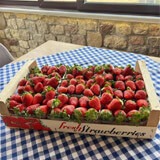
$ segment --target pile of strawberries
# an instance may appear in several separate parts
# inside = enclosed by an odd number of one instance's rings
[[[145,90],[145,85],[143,79],[142,74],[137,72],[129,65],[124,68],[104,64],[106,65],[88,66],[87,68],[83,68],[79,65],[69,66],[62,65],[52,66],[45,65],[40,69],[36,67],[31,70],[29,74],[19,82],[16,93],[7,100],[8,107],[10,112],[19,116],[27,116],[40,118],[57,119],[76,121],[80,123],[83,121],[86,122],[111,123],[124,123],[140,124],[146,121],[150,113],[150,105],[147,99],[147,94]]]

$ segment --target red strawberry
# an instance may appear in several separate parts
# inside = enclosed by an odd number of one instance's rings
[[[84,96],[90,97],[94,96],[94,93],[89,89],[85,89],[83,93]]]
[[[85,74],[85,79],[87,79],[87,80],[91,79],[94,74],[93,71],[88,70]]]
[[[111,94],[107,92],[103,93],[101,98],[100,101],[102,105],[104,105],[108,104],[112,101],[113,97],[112,94]]]
[[[147,101],[148,100],[140,99],[139,100],[138,99],[136,103],[138,107],[138,108],[143,107],[149,107],[149,105]]]
[[[61,103],[59,99],[52,99],[48,101],[47,104],[48,108],[58,108],[60,104]]]
[[[105,78],[106,81],[113,80],[113,75],[111,73],[107,73],[104,78]]]
[[[41,68],[41,72],[44,74],[47,74],[48,70],[50,67],[47,65],[46,65]]]
[[[87,111],[87,109],[83,107],[79,107],[74,110],[76,111],[80,111],[83,117],[84,117]]]
[[[42,92],[44,87],[42,83],[40,82],[38,82],[34,87],[35,92],[40,93]]]
[[[60,108],[66,104],[67,104],[67,103],[69,99],[67,95],[65,94],[60,94],[60,96],[59,94],[57,98],[60,100],[61,103],[60,106],[57,106]]]
[[[24,111],[26,107],[22,104],[17,105],[16,108],[15,106],[13,110],[16,115],[20,115],[22,112],[23,111]]]
[[[27,113],[31,114],[35,114],[34,113],[36,109],[37,108],[41,105],[39,104],[33,104],[35,105],[31,105],[26,108]]]
[[[18,94],[20,94],[24,93],[24,86],[18,86],[17,90]]]
[[[131,80],[132,81],[133,80],[133,76],[129,75],[127,76],[125,76],[124,79],[126,81]]]
[[[129,80],[125,82],[126,86],[127,87],[131,88],[134,92],[136,90],[136,86],[134,82],[130,80]]]
[[[102,88],[102,93],[107,92],[108,92],[112,94],[113,94],[113,88],[110,86],[108,85]]]
[[[93,84],[94,82],[94,80],[93,79],[89,79],[86,83],[86,87],[90,88]]]
[[[48,111],[48,106],[46,105],[42,105],[38,107],[37,107],[35,111],[35,113],[36,117],[41,118],[46,118]]]
[[[97,110],[98,112],[101,108],[101,107],[100,99],[99,98],[95,96],[95,97],[92,98],[89,102],[90,109],[91,108],[93,108]]]
[[[116,80],[119,81],[124,81],[124,76],[121,74],[117,75],[116,76]]]
[[[43,100],[43,96],[39,93],[38,93],[34,95],[32,104],[40,104]]]
[[[123,105],[123,101],[117,98],[114,98],[107,106],[106,104],[106,109],[108,109],[112,111],[113,112],[115,112],[117,110],[121,110]]]
[[[52,73],[57,71],[58,70],[56,66],[53,66],[49,67],[49,68],[47,72],[48,75],[52,74]]]
[[[117,123],[121,123],[125,121],[126,119],[126,113],[122,110],[116,110],[114,113],[115,119]]]
[[[127,113],[127,117],[131,123],[136,124],[134,125],[138,125],[140,122],[142,117],[143,117],[140,112],[141,111],[134,110],[132,110]]]
[[[55,72],[54,72],[48,77],[55,77],[57,79],[61,79],[61,75],[59,73]]]
[[[78,104],[78,98],[76,97],[70,97],[69,102],[70,105],[74,105],[76,107]]]
[[[94,94],[98,96],[100,93],[100,86],[97,84],[93,84],[90,89],[91,89],[91,90]]]
[[[65,65],[61,65],[58,69],[60,71],[58,71],[60,75],[64,75],[66,71],[67,70]]]
[[[77,80],[78,84],[82,84],[85,85],[85,83],[86,83],[84,79],[79,79]]]
[[[125,85],[123,81],[116,81],[114,87],[117,89],[124,91],[125,89]]]
[[[48,82],[47,86],[48,85],[52,87],[55,88],[57,87],[59,82],[59,78],[57,77],[52,77]]]
[[[143,90],[138,90],[135,94],[135,98],[138,99],[146,99],[147,97],[147,93]]]
[[[67,87],[63,87],[61,85],[58,89],[58,93],[67,93],[68,90]]]
[[[122,69],[117,67],[113,69],[113,73],[116,75],[120,75],[122,73]]]
[[[114,92],[114,96],[119,98],[122,99],[123,97],[123,92],[120,90],[115,90]]]
[[[24,86],[24,91],[34,93],[34,91],[33,87],[29,86],[31,85],[28,85]]]
[[[83,93],[83,92],[85,88],[86,87],[82,84],[78,84],[77,86],[76,84],[76,91],[75,89],[76,94],[80,94]]]
[[[27,82],[27,80],[25,78],[21,80],[20,81],[18,84],[18,86],[25,86]]]
[[[124,97],[126,100],[131,99],[135,98],[134,97],[134,91],[130,90],[125,90],[124,93]]]
[[[66,114],[71,115],[72,115],[73,111],[74,113],[75,106],[73,105],[68,105],[64,106],[61,110],[63,111],[61,112],[66,112]]]
[[[50,80],[49,78],[45,78],[44,83],[43,81],[43,86],[48,86],[48,84]]]
[[[45,77],[43,76],[39,77],[37,76],[32,78],[31,79],[31,80],[33,83],[35,85],[40,82],[43,83],[45,79]]]
[[[33,97],[31,93],[27,92],[25,92],[22,96],[22,101],[25,106],[30,106],[31,105],[33,101]]]
[[[66,80],[62,80],[62,81],[60,85],[60,86],[67,87],[68,85],[68,81]]]
[[[69,85],[73,85],[76,86],[77,82],[78,81],[74,78],[72,78],[69,83],[71,84]]]
[[[48,101],[49,100],[55,98],[55,94],[56,94],[54,90],[50,90],[46,92],[45,97]]]
[[[99,86],[103,87],[102,86],[104,85],[104,81],[105,81],[103,76],[101,75],[97,75],[95,78],[96,83],[100,85]]]
[[[9,103],[9,108],[12,109],[16,106],[20,104],[18,102],[14,100],[10,100]]]
[[[138,73],[140,74],[136,75],[136,80],[143,80],[143,78],[142,74]]]
[[[67,74],[66,77],[67,79],[71,79],[75,77],[71,74]]]
[[[11,100],[17,101],[19,103],[23,102],[22,101],[22,99],[20,95],[19,94],[15,94],[11,96],[10,99]]]
[[[82,96],[79,100],[79,106],[82,107],[87,108],[88,106],[89,98],[85,96]]]
[[[50,119],[59,118],[61,118],[60,113],[61,115],[61,109],[59,108],[53,108],[51,111],[50,116],[49,114]]]
[[[132,67],[130,66],[132,65],[128,65],[128,67],[127,65],[125,69],[124,67],[122,74],[125,76],[129,75],[133,75],[133,71],[134,71]]]
[[[138,89],[141,90],[145,88],[145,85],[143,80],[137,80],[135,83]]]
[[[125,112],[127,113],[132,110],[136,110],[137,108],[136,102],[132,100],[127,100],[125,103]]]
[[[104,69],[106,73],[111,72],[113,71],[114,67],[110,64],[107,65],[106,66],[105,64]]]
[[[74,78],[78,79],[82,79],[85,78],[81,75],[79,75]]]
[[[68,88],[68,93],[70,94],[74,94],[76,87],[73,85],[69,85]]]
[[[101,74],[104,72],[104,67],[102,66],[96,66],[94,70],[94,73]]]

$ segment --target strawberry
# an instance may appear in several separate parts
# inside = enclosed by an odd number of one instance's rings
[[[78,122],[79,123],[81,123],[87,111],[87,109],[83,107],[79,107],[75,109],[72,115],[72,119]]]
[[[14,100],[10,100],[9,103],[9,108],[12,109],[18,105],[21,103],[18,103],[18,102]]]
[[[149,105],[147,101],[148,100],[140,99],[136,101],[137,106],[139,107],[137,108],[144,107],[149,107]]]
[[[19,115],[21,115],[23,112],[23,110],[24,112],[26,107],[22,104],[20,104],[15,107],[13,109],[14,114]]]
[[[34,87],[34,91],[38,93],[41,93],[42,92],[44,87],[42,83],[40,82],[38,82]]]
[[[47,86],[48,85],[52,87],[55,88],[57,87],[59,82],[59,78],[57,77],[52,77],[48,82]]]
[[[85,89],[83,93],[84,96],[90,97],[94,96],[94,93],[89,89]]]
[[[107,106],[106,104],[106,109],[108,109],[113,112],[115,112],[117,110],[121,110],[123,106],[123,101],[117,98],[114,98]]]
[[[40,82],[43,83],[45,79],[45,77],[43,76],[40,77],[38,76],[31,78],[31,82],[35,85]]]
[[[67,103],[69,99],[67,95],[65,94],[59,94],[57,98],[59,99],[61,103],[60,106],[57,107],[62,108],[66,103],[67,105]]]
[[[113,96],[113,88],[111,86],[107,85],[108,86],[104,86],[102,89],[102,93],[107,92],[112,94]]]
[[[47,104],[48,108],[55,108],[59,107],[60,103],[61,103],[59,99],[52,99],[48,101]]]
[[[86,87],[82,84],[78,84],[77,86],[76,84],[76,91],[75,89],[76,94],[80,94],[83,93],[83,92],[85,88]]]
[[[94,81],[93,79],[89,79],[86,83],[86,87],[89,88],[93,85]]]
[[[135,101],[131,100],[127,100],[125,103],[125,109],[124,109],[126,113],[127,113],[132,110],[136,110],[137,109],[137,105]]]
[[[151,110],[149,107],[140,107],[139,109],[141,116],[141,120],[143,121],[147,120],[150,114]]]
[[[115,67],[113,70],[113,74],[118,75],[120,75],[122,72],[122,68]]]
[[[20,95],[19,94],[15,94],[11,96],[10,99],[11,100],[13,100],[19,103],[22,103],[22,99]]]
[[[41,118],[46,118],[48,111],[48,106],[46,105],[40,105],[42,106],[38,106],[35,111],[35,113],[36,117]]]
[[[124,93],[124,97],[126,100],[131,99],[135,98],[134,97],[134,91],[133,91],[129,89],[130,90],[125,90]]]
[[[142,74],[138,73],[140,74],[136,75],[136,80],[143,80]]]
[[[102,105],[104,105],[108,104],[112,101],[113,97],[112,94],[108,93],[109,92],[104,92],[101,97],[100,101]]]
[[[23,94],[24,92],[24,86],[18,86],[17,90],[18,94]]]
[[[132,110],[127,113],[127,117],[130,122],[135,125],[138,125],[140,122],[143,116],[141,115],[140,111],[134,110]]]
[[[45,97],[48,101],[49,100],[55,98],[55,94],[56,94],[54,90],[50,90],[46,92]]]
[[[97,110],[98,112],[101,108],[101,107],[100,99],[99,98],[95,96],[95,97],[92,98],[89,102],[90,109],[91,108],[93,108]]]
[[[99,112],[95,109],[93,108],[89,108],[91,109],[88,109],[85,115],[85,120],[88,122],[93,122],[97,120],[99,116]]]
[[[27,80],[25,78],[21,80],[20,81],[18,84],[18,86],[25,86],[27,82]]]
[[[49,78],[45,78],[44,83],[43,81],[43,86],[48,86],[48,84],[50,80]]]
[[[111,111],[107,109],[102,109],[100,112],[100,117],[99,115],[100,120],[105,121],[113,121],[113,115]]]
[[[61,112],[66,112],[66,114],[71,115],[72,115],[73,111],[74,113],[75,106],[73,105],[65,105],[61,110],[63,111]]]
[[[70,94],[74,94],[76,87],[73,85],[69,85],[68,88],[68,93]]]
[[[60,86],[57,91],[59,92],[57,93],[67,93],[68,90],[67,87],[64,87]]]
[[[48,70],[50,67],[47,65],[46,65],[41,68],[41,72],[44,74],[47,74]]]
[[[58,71],[61,76],[63,76],[65,73],[67,69],[65,65],[60,65],[58,69],[60,71]]]
[[[125,121],[126,119],[126,113],[122,110],[117,110],[114,112],[114,116],[117,123],[121,123]]]
[[[85,96],[82,96],[79,100],[79,106],[82,107],[87,108],[88,106],[89,98]]]
[[[42,94],[38,93],[36,93],[33,98],[33,100],[32,104],[39,104],[43,101],[43,97]]]
[[[124,76],[133,75],[133,71],[134,71],[132,67],[130,66],[132,65],[130,65],[126,66],[123,70],[122,73]]]
[[[82,67],[78,65],[74,65],[72,68],[72,75],[75,77],[79,75],[81,75],[83,67],[82,69]]]
[[[117,75],[116,76],[116,80],[119,81],[124,81],[125,79],[123,75],[121,74]]]
[[[27,85],[25,86],[24,87],[24,91],[32,93],[34,93],[34,91],[33,87],[29,86],[31,85]]]
[[[84,79],[79,79],[77,80],[78,84],[82,84],[85,85],[85,83],[86,83]]]
[[[94,94],[98,96],[100,93],[100,86],[97,84],[93,84],[90,89],[91,89],[91,90]]]
[[[57,71],[58,70],[56,66],[50,66],[47,72],[47,75],[53,74],[52,73]]]
[[[69,81],[70,85],[72,85],[76,86],[77,84],[77,80],[74,78],[73,78]]]
[[[110,64],[106,65],[104,65],[104,69],[106,73],[111,72],[113,71],[114,67]]]
[[[56,72],[53,72],[52,74],[47,77],[55,77],[57,79],[61,79],[62,78],[60,74]]]
[[[62,80],[61,84],[59,85],[63,87],[67,87],[68,85],[68,81],[66,80]]]
[[[136,91],[135,95],[135,99],[146,99],[147,97],[147,93],[143,90],[140,90]]]
[[[60,116],[61,112],[61,109],[59,108],[53,108],[51,111],[51,112],[49,116],[50,119],[61,118],[61,114]]]
[[[123,92],[120,90],[115,90],[114,92],[114,96],[119,98],[122,99],[123,97]]]
[[[88,80],[91,79],[94,74],[93,71],[88,70],[85,74],[84,76],[86,77],[84,78]]]
[[[145,88],[145,85],[143,80],[137,80],[135,83],[138,89],[141,90]]]
[[[116,81],[114,85],[115,88],[123,91],[125,90],[125,85],[123,81]]]
[[[26,108],[27,113],[30,114],[34,114],[34,113],[36,109],[37,108],[41,105],[39,104],[33,104],[35,105],[31,105]]]
[[[76,107],[78,104],[78,98],[76,97],[70,97],[69,102],[70,105],[74,105]]]
[[[66,74],[66,78],[69,79],[71,79],[75,77],[71,74]]]
[[[99,66],[97,65],[94,70],[94,73],[101,74],[104,72],[104,67],[103,66]]]
[[[130,80],[133,81],[133,76],[129,75],[127,76],[125,76],[124,79],[126,81]]]
[[[134,82],[130,80],[129,80],[125,82],[126,87],[128,87],[134,91],[136,90],[136,86]]]
[[[82,79],[85,78],[81,75],[79,75],[74,78],[78,79]]]
[[[104,81],[105,81],[103,76],[101,75],[97,75],[95,78],[96,83],[100,85],[99,86],[103,87],[102,86],[104,85]]]
[[[107,73],[107,75],[106,73],[104,77],[106,81],[113,80],[113,75],[110,73]]]
[[[30,106],[31,105],[33,101],[33,97],[31,93],[27,92],[25,92],[22,96],[22,103],[26,106]]]

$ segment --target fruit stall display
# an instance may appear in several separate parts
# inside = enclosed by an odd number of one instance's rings
[[[141,61],[137,62],[135,70],[132,66],[128,65],[124,67],[120,66],[114,66],[111,64],[107,64],[84,67],[77,65],[70,66],[62,65],[51,66],[45,65],[41,68],[38,68],[35,61],[29,61],[22,68],[10,82],[1,93],[0,105],[1,109],[0,111],[3,120],[7,126],[26,129],[51,130],[69,132],[73,132],[116,136],[113,134],[123,134],[117,136],[132,137],[136,137],[140,136],[144,138],[148,138],[154,137],[159,120],[159,104],[149,73],[144,62]]]

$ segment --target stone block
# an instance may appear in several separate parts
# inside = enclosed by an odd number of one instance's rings
[[[21,40],[28,41],[30,39],[30,35],[29,31],[25,30],[19,30],[19,37]]]
[[[28,49],[29,47],[28,41],[26,41],[20,40],[19,42],[19,46],[25,49]]]
[[[70,43],[71,42],[71,38],[69,36],[59,35],[57,37],[57,41]]]
[[[56,40],[56,37],[52,34],[51,33],[43,35],[45,36],[45,41],[52,40]]]
[[[18,29],[17,24],[15,19],[8,19],[7,22],[7,26],[12,29],[17,29],[17,27]]]
[[[72,43],[82,45],[86,45],[86,41],[84,36],[82,35],[72,35]]]
[[[131,26],[129,24],[125,23],[118,23],[120,24],[116,24],[116,34],[123,35],[125,35],[126,36],[131,34]]]
[[[149,27],[149,35],[156,36],[160,36],[160,24],[150,24]]]
[[[142,35],[146,35],[148,32],[148,24],[136,23],[138,24],[134,24],[133,27],[133,33],[135,34]]]
[[[52,26],[50,29],[51,33],[53,33],[55,35],[59,35],[64,34],[64,26],[60,25],[55,25],[57,26]]]
[[[78,26],[76,25],[66,25],[65,27],[65,31],[66,35],[72,35],[77,33],[78,31]]]
[[[25,20],[26,29],[31,33],[35,34],[36,33],[37,33],[36,23],[33,21],[29,20]]]
[[[1,13],[0,16],[0,30],[2,30],[6,28],[6,22],[3,15]]]
[[[11,36],[14,38],[20,39],[19,38],[19,31],[16,29],[10,29]]]
[[[99,30],[103,37],[104,36],[107,34],[110,34],[114,32],[115,28],[115,27],[114,23],[108,22],[100,22],[99,29]]]
[[[45,21],[38,20],[36,23],[38,31],[38,33],[43,34],[50,32],[49,31],[47,23],[43,22]]]
[[[78,22],[79,30],[83,29],[84,31],[84,29],[88,31],[96,31],[98,27],[98,22],[96,20],[84,19],[78,19]]]
[[[98,32],[88,32],[87,35],[87,45],[95,47],[101,47],[102,45],[102,37],[100,33]]]
[[[7,38],[9,39],[12,38],[11,34],[10,29],[7,28],[4,30],[6,37]]]
[[[154,37],[149,37],[147,40],[147,44],[151,46],[152,47],[160,47],[159,43],[158,42],[158,38]]]
[[[18,28],[21,29],[25,29],[25,24],[23,19],[16,19]]]
[[[145,41],[143,36],[130,36],[129,39],[129,44],[134,45],[144,45]]]
[[[4,30],[0,30],[0,38],[6,38]]]
[[[32,49],[36,48],[38,45],[37,41],[35,40],[29,40],[28,43],[29,43],[29,47]]]
[[[129,46],[127,50],[129,52],[131,52],[141,54],[147,54],[147,50],[146,46],[130,45]]]

